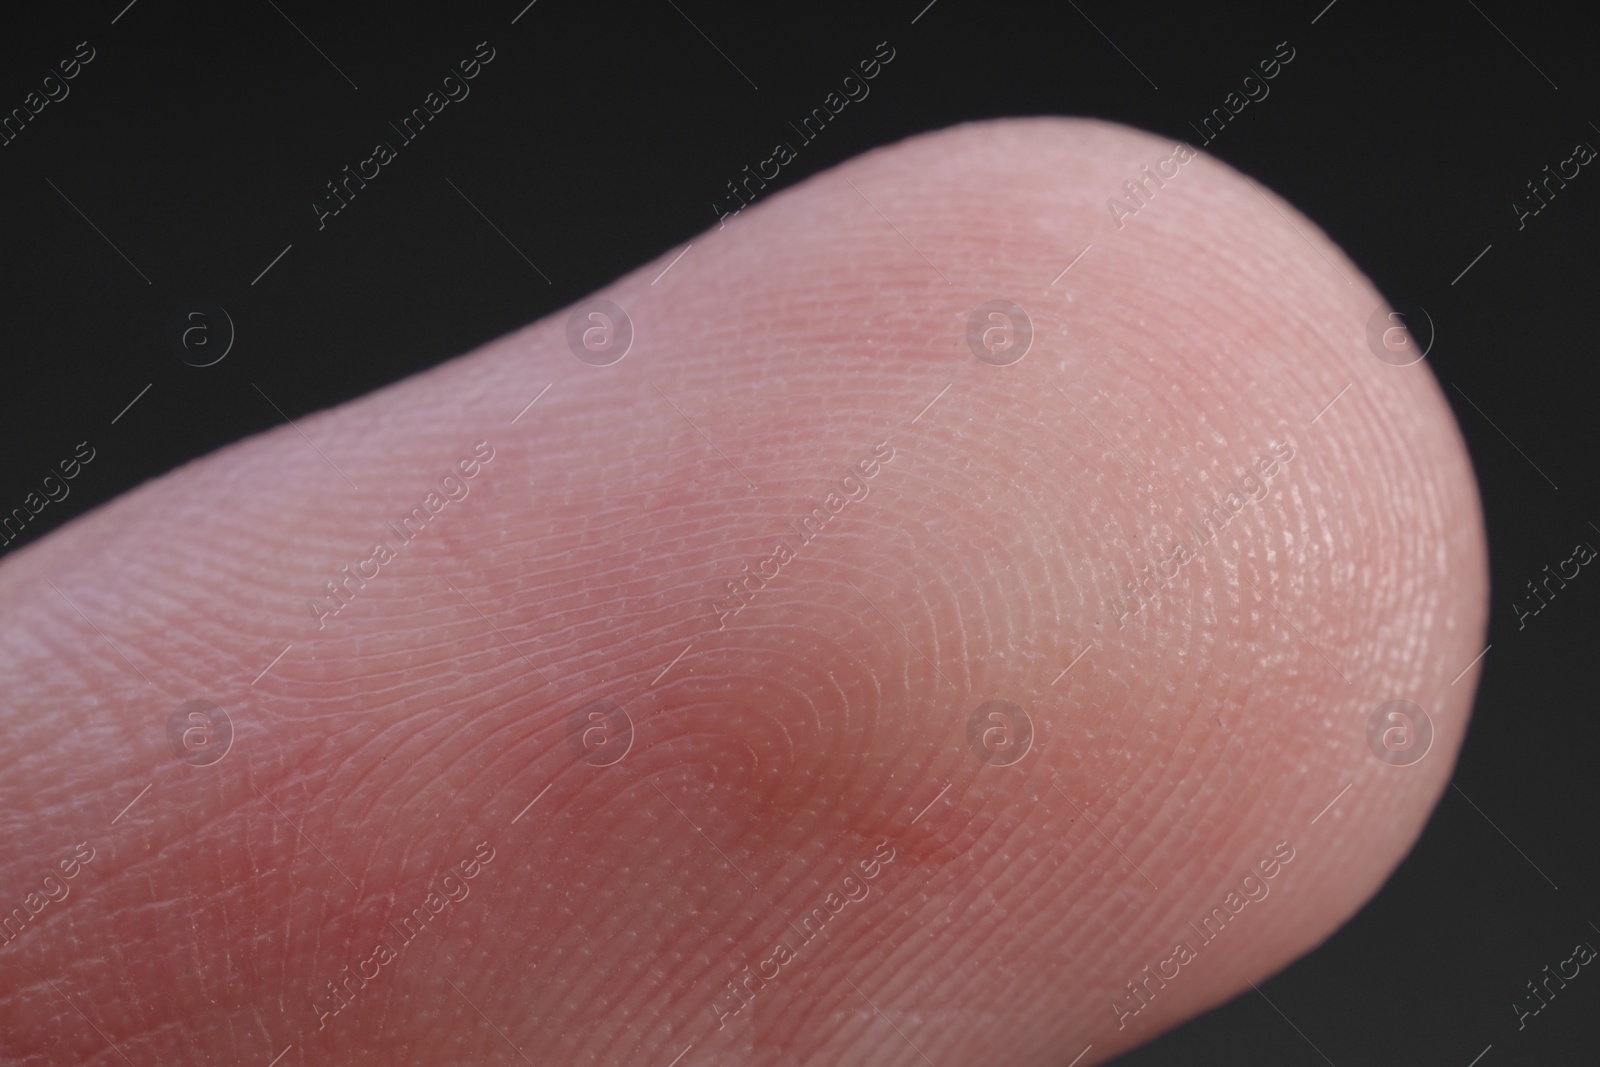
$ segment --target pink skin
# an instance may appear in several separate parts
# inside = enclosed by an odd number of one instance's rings
[[[563,312],[426,374],[313,417],[243,442],[140,488],[4,562],[0,656],[9,698],[0,721],[0,908],[20,907],[79,841],[95,854],[0,950],[0,1060],[8,1064],[214,1062],[373,1065],[499,1062],[550,1062],[726,1064],[1007,1064],[1098,1063],[1249,987],[1316,945],[1369,898],[1413,842],[1447,781],[1466,725],[1485,628],[1487,558],[1473,479],[1459,435],[1426,363],[1396,369],[1366,349],[1364,325],[1381,297],[1314,225],[1209,157],[1191,159],[1119,230],[1105,202],[1173,145],[1094,121],[1032,120],[964,126],[872,153],[756,205],[705,236],[655,285],[677,248],[597,294],[625,307],[637,335],[625,360],[596,369],[567,351]],[[494,457],[320,629],[308,601],[378,541],[482,440]],[[1294,451],[1194,560],[1157,564],[1192,521],[1284,440]],[[1035,330],[1027,357],[1005,368],[976,361],[965,340],[971,310],[996,298],[1022,304]],[[220,763],[191,767],[175,758],[165,731],[174,707],[199,697],[226,708],[237,735]],[[1372,709],[1399,698],[1427,709],[1433,748],[1410,767],[1381,763],[1365,740]],[[967,746],[973,710],[1003,698],[1029,711],[1033,746],[1014,766],[984,764]],[[621,761],[592,767],[568,743],[574,713],[598,698],[625,706],[634,734]],[[882,441],[894,451],[808,545],[788,529]],[[1207,944],[1193,928],[1282,843],[1293,853]],[[796,554],[722,626],[712,605],[787,538]],[[1107,608],[1146,563],[1166,577],[1138,611]],[[336,1015],[327,986],[345,966],[373,975]],[[413,941],[396,932],[401,916],[438,905]],[[385,937],[398,955],[364,964]]]

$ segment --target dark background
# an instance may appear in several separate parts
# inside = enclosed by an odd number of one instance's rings
[[[1199,145],[1193,126],[1284,40],[1297,56],[1206,149],[1283,195],[1336,239],[1390,298],[1422,304],[1438,329],[1430,361],[1471,445],[1489,521],[1495,592],[1482,691],[1457,775],[1420,843],[1379,896],[1326,945],[1265,985],[1125,1058],[1123,1064],[1432,1064],[1485,1066],[1593,1062],[1600,977],[1587,970],[1519,1033],[1511,1001],[1582,939],[1599,946],[1592,666],[1600,582],[1586,571],[1520,632],[1512,601],[1585,539],[1600,545],[1592,390],[1600,165],[1591,164],[1520,230],[1512,202],[1581,140],[1600,147],[1593,41],[1554,6],[1490,0],[1432,5],[1425,14],[1363,0],[1180,8],[1095,1],[1031,6],[951,0],[779,6],[762,16],[720,0],[589,2],[526,0],[407,8],[253,0],[234,5],[116,0],[6,16],[0,39],[0,112],[16,107],[81,40],[98,54],[0,155],[0,442],[0,512],[17,505],[83,439],[97,456],[6,552],[192,457],[441,362],[548,313],[694,236],[715,221],[712,200],[884,39],[897,58],[779,177],[780,188],[871,147],[965,120],[1042,113],[1106,117]],[[497,51],[472,86],[320,233],[311,202],[484,39]],[[183,364],[166,343],[168,317],[192,298],[224,305],[238,330],[228,358],[202,370]]]

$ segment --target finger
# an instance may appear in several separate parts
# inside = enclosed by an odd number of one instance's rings
[[[1089,121],[1033,120],[959,127],[867,155],[724,221],[663,274],[669,255],[572,308],[435,371],[204,458],[89,515],[0,566],[8,701],[0,779],[7,940],[0,992],[7,1055],[18,1061],[446,1062],[855,1063],[1097,1063],[1248,987],[1318,943],[1372,894],[1413,841],[1447,779],[1468,713],[1486,605],[1484,536],[1465,450],[1425,363],[1397,368],[1373,356],[1363,332],[1380,296],[1311,223],[1222,165],[1146,135]]]

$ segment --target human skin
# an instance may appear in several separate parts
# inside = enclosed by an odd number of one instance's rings
[[[1414,841],[1452,773],[1478,672],[1487,603],[1486,553],[1473,473],[1428,365],[1388,366],[1364,342],[1380,294],[1310,221],[1209,156],[1192,160],[1119,230],[1105,201],[1174,146],[1143,133],[1089,121],[1028,120],[960,126],[871,153],[764,200],[705,235],[656,283],[676,248],[597,294],[625,308],[637,333],[626,359],[595,368],[568,351],[565,310],[430,372],[199,459],[89,514],[0,564],[0,910],[21,906],[80,841],[95,853],[0,951],[0,1062],[11,1064],[216,1062],[302,1064],[590,1063],[1019,1064],[1096,1064],[1259,982],[1318,944],[1369,899]],[[1293,457],[1137,612],[1106,607],[1278,441]],[[360,560],[481,440],[494,458],[333,616],[309,605]],[[894,457],[735,615],[711,607],[882,441]],[[1133,1015],[1129,989],[1283,841],[1294,855],[1241,910]],[[965,335],[972,309],[997,298],[1023,305],[1035,329],[1029,354],[1003,368],[976,360]],[[1386,764],[1366,741],[1372,710],[1400,698],[1425,708],[1435,736],[1419,763]],[[225,708],[236,735],[221,761],[194,767],[169,746],[168,718],[191,698]],[[1032,718],[1032,747],[1013,765],[983,762],[969,745],[969,718],[988,700],[1011,700]],[[627,709],[632,744],[609,766],[625,731],[574,746],[574,714],[603,698]],[[483,842],[492,856],[434,913],[428,895]],[[345,966],[371,974],[336,1015],[328,986]],[[396,923],[421,905],[432,917],[408,942]],[[395,958],[363,965],[386,937]]]

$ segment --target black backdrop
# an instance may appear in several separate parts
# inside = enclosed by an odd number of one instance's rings
[[[214,5],[170,0],[112,0],[2,16],[0,110],[68,93],[9,130],[0,152],[0,382],[0,506],[9,511],[86,438],[97,456],[6,552],[146,480],[221,445],[414,373],[551,312],[705,229],[727,181],[768,155],[773,138],[886,39],[896,60],[777,179],[782,187],[866,149],[967,119],[1040,113],[1100,116],[1198,144],[1197,123],[1285,40],[1296,58],[1206,149],[1284,195],[1333,236],[1390,298],[1424,306],[1438,330],[1429,358],[1471,446],[1488,514],[1494,575],[1491,646],[1472,728],[1456,777],[1417,848],[1365,911],[1307,959],[1254,991],[1125,1058],[1123,1064],[1379,1064],[1502,1065],[1592,1062],[1600,978],[1583,974],[1519,1033],[1512,1000],[1582,939],[1598,945],[1594,700],[1582,656],[1595,638],[1600,579],[1581,577],[1520,631],[1513,603],[1580,541],[1600,542],[1591,397],[1600,169],[1586,164],[1537,215],[1517,218],[1526,183],[1600,139],[1592,40],[1553,6],[1462,0],[1411,11],[1365,0],[1160,7],[1093,0],[1034,6],[955,0],[783,5],[761,15],[722,0],[527,1],[325,10],[301,0]],[[483,40],[495,51],[470,90],[321,230],[311,203]],[[227,358],[205,369],[184,365],[166,341],[170,317],[190,299],[224,306],[237,331]],[[70,81],[45,79],[83,40],[94,53]]]

